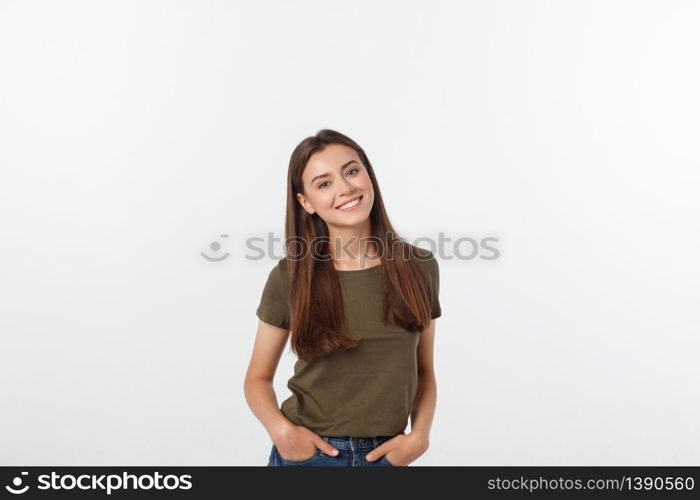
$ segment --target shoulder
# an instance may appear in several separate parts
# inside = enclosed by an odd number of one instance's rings
[[[415,258],[419,260],[426,261],[434,258],[433,253],[429,250],[409,243],[408,245],[411,250],[411,255],[415,257]]]
[[[287,258],[283,257],[276,262],[269,270],[268,279],[268,283],[274,284],[275,286],[282,287],[286,287],[288,282]]]
[[[289,316],[288,289],[286,277],[286,270],[285,263],[278,261],[271,266],[260,300],[256,313],[261,320],[269,324],[282,328],[288,329],[290,323]]]
[[[424,248],[413,245],[409,243],[408,246],[410,250],[410,257],[413,261],[417,262],[424,267],[430,268],[437,264],[437,260],[434,255],[431,251]]]
[[[287,264],[288,260],[286,256],[278,260],[275,266],[275,270],[276,269],[281,273],[286,273],[287,271]]]
[[[418,268],[430,279],[434,281],[439,279],[439,267],[438,262],[432,251],[426,249],[412,244],[408,244],[410,248],[410,258],[417,263]]]

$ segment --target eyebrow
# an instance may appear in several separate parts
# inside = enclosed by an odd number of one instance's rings
[[[311,181],[311,185],[312,184],[318,179],[327,177],[331,174],[327,173],[323,173],[314,177]],[[341,171],[348,166],[353,163],[358,163],[359,166],[359,163],[355,160],[351,160],[346,163],[340,167]]]

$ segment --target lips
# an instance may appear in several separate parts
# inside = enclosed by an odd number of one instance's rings
[[[348,204],[349,203],[353,202],[353,201],[361,199],[363,195],[361,195],[346,201],[340,204],[340,205],[334,208],[339,209],[340,209],[340,207]]]

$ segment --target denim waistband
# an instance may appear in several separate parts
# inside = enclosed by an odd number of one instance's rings
[[[394,436],[378,436],[362,438],[343,436],[320,436],[326,441],[333,445],[336,448],[340,450],[347,450],[361,448],[375,448]]]

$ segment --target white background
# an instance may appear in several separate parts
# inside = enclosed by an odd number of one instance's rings
[[[352,1],[193,1],[49,2],[3,1],[0,5],[0,288],[0,465],[266,465],[272,441],[245,403],[242,386],[258,320],[254,313],[268,272],[281,256],[281,240],[261,259],[246,247],[248,237],[282,237],[288,158],[297,142],[325,127],[344,132],[362,145],[374,167],[392,221],[405,238],[498,238],[498,259],[456,259],[452,246],[433,247],[440,262],[442,315],[435,328],[438,401],[428,452],[411,465],[698,465],[700,461],[700,376],[697,304],[700,290],[700,128],[699,3],[691,1]],[[289,396],[286,384],[296,357],[287,350],[275,382],[279,402]],[[231,256],[216,264],[201,257],[214,240]]]

